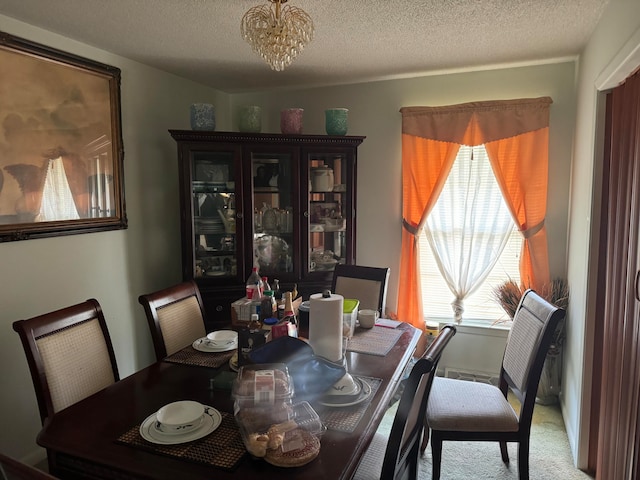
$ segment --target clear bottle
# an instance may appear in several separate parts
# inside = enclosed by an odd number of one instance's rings
[[[259,301],[262,296],[263,288],[262,280],[258,273],[258,267],[253,267],[252,271],[246,282],[246,296],[248,299],[255,300]]]
[[[267,291],[272,290],[271,287],[268,282],[268,277],[264,276],[262,277],[261,277],[263,284],[263,291]]]

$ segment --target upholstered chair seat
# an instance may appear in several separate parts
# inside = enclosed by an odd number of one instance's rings
[[[514,432],[518,430],[518,415],[499,389],[492,385],[467,381],[461,381],[438,377],[434,380],[427,407],[427,415],[430,420],[429,426],[435,430],[494,431],[509,431]]]

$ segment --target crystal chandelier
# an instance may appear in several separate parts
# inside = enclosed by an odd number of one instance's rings
[[[270,66],[272,70],[281,71],[290,64],[313,38],[314,28],[311,18],[305,11],[297,7],[281,6],[289,0],[269,0],[274,6],[267,4],[254,7],[247,11],[241,21],[241,32],[243,37],[251,46]]]

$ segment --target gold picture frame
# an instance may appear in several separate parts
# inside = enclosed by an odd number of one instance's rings
[[[0,32],[0,64],[3,72],[0,76],[0,192],[0,242],[119,229],[127,228],[125,206],[120,101],[120,69]]]

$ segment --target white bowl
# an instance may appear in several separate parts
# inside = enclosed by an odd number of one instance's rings
[[[207,335],[207,342],[210,346],[219,347],[226,346],[237,342],[238,338],[238,332],[231,330],[221,330],[212,332]]]
[[[325,394],[331,396],[335,395],[339,396],[344,395],[356,395],[360,393],[360,386],[353,378],[348,372],[343,377],[330,388]]]
[[[203,417],[205,411],[203,405],[195,401],[185,400],[187,401],[179,401],[168,404],[160,408],[156,414],[157,428],[161,431],[167,433],[178,433],[187,432],[199,426]]]

